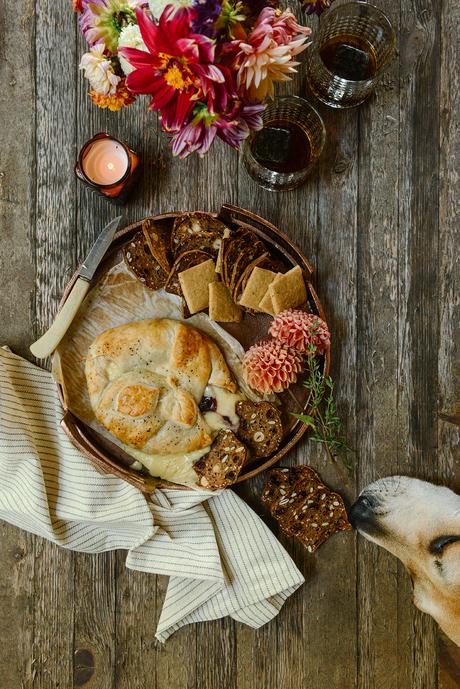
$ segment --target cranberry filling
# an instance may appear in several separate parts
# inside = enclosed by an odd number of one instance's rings
[[[202,413],[207,412],[215,412],[217,408],[217,400],[213,397],[209,396],[207,397],[203,397],[200,403],[199,404],[199,408]]]

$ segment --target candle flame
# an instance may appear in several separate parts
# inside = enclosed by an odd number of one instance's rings
[[[114,168],[114,164],[112,163],[108,163],[107,166],[109,170],[113,170]]]

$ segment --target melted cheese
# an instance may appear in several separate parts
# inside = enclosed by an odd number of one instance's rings
[[[205,388],[204,397],[210,397],[215,398],[217,406],[215,411],[210,411],[203,414],[205,420],[208,425],[213,431],[217,431],[223,428],[231,428],[236,429],[239,423],[239,419],[236,413],[235,408],[238,401],[245,399],[244,395],[240,393],[232,393],[222,388],[213,385],[209,385]],[[229,421],[227,421],[222,417],[227,417]]]
[[[196,484],[197,476],[193,468],[194,463],[200,458],[209,452],[209,447],[182,455],[173,455],[147,454],[133,448],[125,446],[125,450],[146,468],[151,475],[176,483],[186,485]],[[213,436],[221,429],[230,427],[236,429],[239,422],[235,409],[237,401],[245,399],[244,395],[240,393],[231,393],[224,389],[213,385],[208,385],[205,389],[204,396],[216,399],[216,411],[203,413],[203,417]]]
[[[125,446],[125,451],[141,463],[148,471],[152,476],[161,478],[178,484],[191,485],[196,483],[197,477],[192,465],[201,457],[209,452],[210,447],[208,447],[182,455],[149,455],[130,447]]]

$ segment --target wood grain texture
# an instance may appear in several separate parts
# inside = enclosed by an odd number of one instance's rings
[[[359,111],[359,141],[357,289],[357,428],[358,484],[361,488],[382,476],[404,472],[404,467],[399,464],[399,439],[394,430],[398,425],[398,363],[400,355],[398,337],[398,272],[399,202],[398,159],[400,148],[398,81],[399,77],[399,63],[394,61],[373,97]],[[359,638],[358,687],[372,688],[405,686],[399,683],[400,668],[412,662],[399,644],[397,614],[388,615],[388,610],[399,610],[398,591],[399,587],[397,561],[390,555],[358,537],[358,620]],[[398,2],[379,4],[389,15],[398,34],[399,28]],[[401,437],[408,432],[400,428]]]
[[[32,253],[35,265],[36,286],[34,306],[34,331],[29,338],[44,331],[52,320],[63,288],[70,276],[75,260],[75,194],[76,184],[72,174],[74,158],[76,123],[75,119],[76,88],[68,88],[70,76],[74,74],[77,62],[75,41],[71,40],[64,51],[62,36],[74,36],[75,27],[73,16],[63,12],[59,5],[51,1],[44,0],[37,5],[35,27],[36,101],[35,232],[32,245]],[[36,673],[33,684],[34,689],[55,689],[73,684],[74,584],[74,554],[59,548],[42,539],[35,539],[34,588],[34,656]]]
[[[0,28],[3,38],[0,44],[0,120],[2,124],[0,162],[0,300],[1,345],[8,343],[14,351],[26,356],[31,325],[30,302],[34,284],[34,271],[29,240],[34,222],[33,186],[35,165],[34,52],[34,1],[22,0],[13,5],[5,0],[0,1]],[[35,661],[33,650],[34,622],[34,537],[2,522],[0,528],[0,683],[6,689],[15,688],[32,689]],[[8,126],[14,117],[14,126]]]
[[[401,472],[433,480],[437,478],[436,428],[437,414],[437,350],[439,341],[438,316],[439,273],[438,268],[439,146],[440,4],[428,2],[402,3],[400,17],[400,108],[399,201],[399,351],[399,424]],[[436,685],[435,669],[436,628],[432,620],[411,606],[411,585],[405,573],[399,573],[398,609],[405,612],[399,615],[398,625],[399,643],[404,655],[398,669],[400,685],[419,688]],[[426,661],[418,664],[412,659],[421,655]]]
[[[449,39],[457,33],[460,22],[460,4],[454,0],[449,0],[443,4],[441,22],[440,109],[439,129],[440,157],[439,175],[440,181],[439,212],[439,321],[438,382],[439,415],[437,436],[439,479],[460,492],[460,274],[459,237],[460,215],[460,181],[458,173],[458,161],[460,157],[460,131],[458,126],[460,109],[460,54],[458,43]],[[441,634],[439,641],[440,666],[438,675],[439,689],[453,689],[460,686],[460,650]]]
[[[73,167],[79,147],[97,131],[110,131],[140,153],[144,171],[123,213],[126,224],[150,214],[180,209],[217,210],[223,202],[235,203],[261,214],[286,231],[306,252],[316,269],[316,284],[333,333],[332,374],[336,381],[338,406],[357,468],[345,485],[321,449],[306,440],[283,463],[310,462],[350,503],[362,486],[378,477],[397,472],[441,480],[460,490],[460,429],[448,420],[460,414],[460,267],[458,255],[459,59],[457,34],[460,12],[458,0],[373,0],[391,16],[399,37],[399,52],[373,98],[358,110],[340,113],[316,104],[325,120],[329,138],[322,160],[303,188],[278,195],[261,189],[248,177],[237,154],[218,141],[205,159],[175,160],[144,97],[121,114],[97,109],[91,103],[77,63],[85,47],[68,4],[41,0],[20,0],[2,4],[1,74],[6,87],[0,95],[0,115],[7,125],[0,167],[0,264],[0,316],[6,341],[24,355],[31,340],[48,326],[67,280],[103,225],[119,211],[75,181]],[[153,639],[167,585],[166,578],[126,570],[124,552],[97,555],[72,554],[2,523],[0,530],[0,686],[4,689],[213,689],[300,689],[452,689],[460,684],[459,653],[412,604],[409,579],[394,557],[347,532],[333,537],[314,557],[280,533],[259,502],[263,476],[238,486],[238,493],[268,522],[303,572],[307,583],[288,600],[276,620],[256,631],[227,619],[180,629],[163,647]],[[309,96],[304,69],[278,92]]]

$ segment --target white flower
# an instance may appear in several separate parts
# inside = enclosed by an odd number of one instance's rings
[[[114,95],[118,84],[121,78],[115,74],[111,63],[104,53],[105,47],[103,43],[96,43],[91,50],[83,55],[80,64],[80,69],[84,70],[85,76],[89,81],[93,90],[98,94],[107,95]]]
[[[148,0],[149,7],[153,17],[157,20],[159,19],[163,11],[167,5],[172,5],[178,9],[182,7],[191,7],[193,3],[193,0]]]
[[[118,46],[120,48],[125,47],[138,49],[148,52],[144,42],[138,24],[129,24],[123,28],[120,34]],[[119,53],[119,59],[121,67],[125,75],[130,74],[135,68]]]

